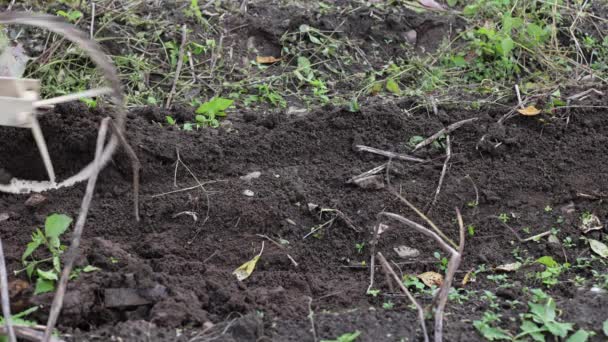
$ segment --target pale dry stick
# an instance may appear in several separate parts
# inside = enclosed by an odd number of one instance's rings
[[[30,327],[22,326],[14,326],[15,335],[21,339],[34,342],[40,342],[43,338],[43,333],[36,330]],[[64,340],[55,337],[51,337],[50,342],[64,342]],[[7,332],[5,326],[0,326],[0,334],[6,335]]]
[[[603,92],[599,91],[594,88],[592,88],[582,92],[572,95],[568,97],[567,98],[568,101],[581,99],[582,98],[587,95],[591,93],[594,93],[598,95],[603,96],[604,94]]]
[[[15,333],[12,322],[12,318],[10,310],[10,301],[8,287],[8,280],[2,242],[0,238],[0,285],[2,312],[4,317],[5,323],[5,328],[8,333],[9,341],[12,342],[17,342],[16,338]]]
[[[197,76],[195,70],[192,53],[189,51],[187,51],[187,54],[193,80],[192,83],[195,84],[197,83]]]
[[[374,227],[374,234],[370,243],[371,248],[370,253],[371,254],[370,259],[370,282],[366,292],[369,293],[369,291],[373,289],[374,284],[375,280],[375,253],[378,241],[379,234],[380,228],[381,223],[377,223]]]
[[[446,136],[446,145],[447,143],[446,152],[446,158],[444,163],[442,169],[439,180],[434,196],[432,200],[428,205],[425,211],[427,216],[429,214],[436,203],[442,187],[445,177],[447,173],[448,165],[452,155],[451,146],[451,141],[450,136],[448,133]]]
[[[526,238],[522,238],[519,234],[514,228],[502,221],[499,217],[495,216],[489,216],[498,219],[500,224],[504,227],[508,229],[515,235],[516,239],[520,242],[524,242],[533,241],[539,239],[543,237],[551,234],[551,230]]]
[[[180,156],[179,150],[176,148],[177,162],[179,163],[186,169],[191,176],[196,182],[205,196],[206,198],[206,203],[207,207],[206,212],[206,216],[201,225],[196,231],[192,239],[186,243],[191,244],[198,235],[202,228],[210,218],[210,199],[209,194],[206,190],[203,184],[183,161]]]
[[[200,188],[200,185],[196,185],[192,186],[175,190],[170,191],[153,195],[152,194],[151,198],[155,198],[164,196],[177,193],[189,191]],[[222,182],[226,180],[213,180],[215,181],[211,181],[203,182],[202,185],[213,184],[211,183]]]
[[[71,245],[67,254],[66,260],[51,308],[46,328],[42,342],[49,342],[54,328],[63,305],[63,301],[67,285],[74,262],[77,256],[81,238],[90,205],[92,200],[97,179],[103,165],[101,162],[101,157],[108,128],[111,118],[107,117],[102,120],[98,134],[94,162],[93,160],[94,170],[88,180],[85,195],[82,202],[80,212],[75,226]]]
[[[116,125],[113,120],[109,119],[109,124],[111,128],[113,133],[117,136],[119,141],[122,145],[125,151],[131,160],[131,164],[133,175],[134,216],[138,222],[140,221],[139,208],[140,177],[141,164],[135,152],[128,142],[124,134]]]
[[[91,4],[91,16],[90,35],[90,39],[93,40],[94,38],[94,32],[95,14],[95,4],[93,1]]]
[[[317,342],[318,341],[318,337],[317,337],[315,324],[314,319],[314,312],[312,309],[312,304],[313,300],[311,297],[307,297],[308,301],[309,314],[308,317],[309,320],[311,325],[311,332],[313,336],[313,342]]]
[[[451,124],[437,132],[423,141],[419,143],[414,147],[413,152],[432,143],[436,140],[443,135],[449,134],[455,130],[466,124],[479,120],[476,116],[475,118],[471,118],[467,119]]]
[[[278,247],[282,250],[286,250],[285,246],[282,245],[273,239],[269,237],[266,235],[260,234],[256,234],[256,236],[266,239]],[[291,256],[289,253],[285,253],[288,258],[292,263],[295,267],[298,267],[299,265]]]
[[[178,55],[178,58],[173,84],[167,98],[165,108],[169,109],[175,92],[180,75],[183,63],[184,52],[187,39],[187,26],[185,23],[182,27],[182,38],[180,47]]]
[[[478,189],[472,178],[471,178],[469,174],[468,174],[464,177],[468,179],[469,179],[474,189],[476,198],[475,201],[475,206],[479,205],[479,194]]]
[[[375,175],[381,172],[387,167],[387,163],[385,163],[367,171],[355,176],[351,177],[346,183],[350,184],[351,183],[358,183],[356,182],[367,177]]]
[[[422,163],[429,162],[426,160],[411,156],[404,154],[396,153],[362,145],[356,145],[356,149],[359,151],[362,151],[380,155],[393,159],[393,158],[407,161],[418,162]]]
[[[435,323],[434,336],[435,342],[442,342],[443,318],[444,309],[447,302],[449,292],[455,273],[459,266],[461,261],[462,253],[464,249],[464,227],[460,213],[458,209],[456,209],[458,219],[460,240],[457,250],[453,248],[437,234],[423,226],[417,223],[396,214],[385,212],[378,214],[398,221],[412,228],[436,241],[444,251],[451,255],[445,278],[439,290],[435,314]]]
[[[518,84],[515,84],[515,89],[518,100],[518,104],[521,109],[525,108],[524,107],[520,91]]]
[[[428,223],[439,236],[450,244],[455,248],[458,246],[453,240],[448,237],[421,211],[411,203],[395,190],[392,186],[387,186],[387,190],[403,202],[419,216]]]
[[[424,311],[422,307],[404,285],[401,278],[397,275],[393,269],[382,254],[382,253],[378,251],[377,256],[386,273],[390,274],[393,278],[400,288],[402,292],[406,295],[413,305],[415,305],[417,309],[419,322],[423,333],[425,342],[429,342],[429,340],[424,317]]]

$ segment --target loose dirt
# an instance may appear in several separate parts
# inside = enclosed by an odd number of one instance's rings
[[[475,234],[467,237],[463,262],[454,286],[479,293],[461,303],[450,301],[446,312],[445,341],[482,341],[472,324],[489,308],[479,294],[497,287],[485,277],[461,286],[465,273],[483,264],[490,268],[513,261],[513,249],[518,248],[523,256],[535,258],[551,254],[559,263],[590,255],[589,247],[580,241],[568,249],[545,242],[521,242],[495,217],[504,212],[524,238],[558,227],[560,238],[580,236],[580,213],[590,211],[607,223],[608,157],[607,114],[604,109],[573,109],[565,116],[514,117],[501,125],[496,123],[506,110],[500,107],[474,111],[440,106],[437,113],[409,112],[410,101],[377,97],[365,100],[356,114],[333,104],[293,116],[286,110],[257,111],[241,108],[231,112],[220,128],[188,132],[160,126],[167,114],[179,119],[192,116],[191,109],[180,108],[167,111],[155,107],[131,109],[127,122],[128,138],[142,162],[141,223],[133,219],[130,161],[121,150],[100,176],[85,229],[79,265],[94,265],[102,270],[83,274],[70,282],[58,328],[74,341],[106,341],[120,337],[126,341],[313,341],[309,316],[312,309],[317,337],[327,340],[358,329],[361,341],[420,341],[415,313],[400,293],[392,293],[380,269],[376,271],[376,285],[383,293],[377,297],[366,295],[369,279],[369,243],[380,212],[389,210],[419,222],[417,216],[384,189],[365,189],[347,182],[350,178],[387,162],[388,158],[356,150],[357,144],[410,155],[412,148],[407,142],[414,136],[427,137],[451,123],[470,118],[479,118],[451,133],[453,155],[438,200],[428,216],[454,241],[459,237],[454,207],[462,209],[465,224],[475,226]],[[92,160],[98,124],[111,110],[103,105],[93,111],[82,104],[69,104],[44,117],[41,123],[59,178],[69,176]],[[10,215],[0,226],[9,271],[21,269],[21,256],[33,230],[51,213],[64,213],[76,218],[84,191],[84,185],[47,193],[48,202],[34,208],[25,205],[28,195],[0,194],[0,212]],[[269,55],[280,50],[279,34],[313,20],[318,29],[337,29],[336,20],[251,5],[247,15],[227,19],[227,28],[244,26],[225,38],[243,56],[247,52],[240,35],[252,36]],[[384,187],[387,180],[418,208],[425,208],[432,200],[446,155],[442,148],[428,147],[414,153],[426,163],[391,160],[389,171],[380,175]],[[426,17],[386,13],[387,19],[380,27],[367,20],[368,13],[352,12],[339,27],[354,39],[373,36],[407,42],[401,32],[418,29],[418,47],[432,50],[440,35],[458,22],[434,21]],[[406,275],[438,270],[438,262],[432,254],[440,249],[431,240],[393,222],[381,221],[390,227],[376,247]],[[548,290],[563,313],[561,319],[595,331],[608,316],[608,295],[564,281]],[[9,174],[31,179],[45,179],[46,173],[28,130],[1,128],[0,164]],[[525,311],[525,288],[542,284],[520,272],[509,277],[514,286],[496,292],[508,328],[517,332],[519,314]],[[52,294],[33,296],[31,287],[13,294],[14,313],[36,304],[42,306],[31,318],[45,323]],[[232,272],[259,252],[264,242],[265,249],[253,274],[239,283]],[[125,302],[136,299],[145,303],[111,308],[108,289],[126,289]],[[413,261],[400,259],[393,248],[403,245],[419,249],[422,255]],[[572,269],[562,277],[590,276],[590,270]],[[380,50],[377,63],[396,51]],[[506,301],[519,299],[522,305],[513,309]],[[396,304],[391,310],[381,308],[389,300]],[[307,235],[318,225],[326,225],[315,234]],[[599,238],[607,229],[587,235]],[[9,279],[28,280],[22,273]],[[189,170],[176,163],[178,155]],[[354,245],[362,243],[367,245],[359,252]],[[260,177],[242,179],[256,171]],[[430,304],[430,298],[421,296],[422,303]],[[591,104],[607,105],[605,100]]]

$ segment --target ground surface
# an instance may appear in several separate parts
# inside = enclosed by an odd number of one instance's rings
[[[455,207],[461,209],[467,231],[465,251],[445,317],[445,341],[484,341],[473,323],[490,311],[502,314],[501,327],[516,336],[531,297],[530,289],[542,289],[556,301],[560,320],[597,334],[589,340],[603,341],[601,326],[608,317],[607,263],[593,253],[582,236],[602,241],[608,220],[608,146],[606,98],[594,93],[584,104],[591,107],[566,109],[554,115],[518,116],[497,123],[517,101],[512,95],[508,105],[487,106],[476,110],[460,104],[440,104],[435,112],[421,107],[409,97],[371,96],[359,99],[360,111],[349,111],[343,103],[306,107],[295,95],[288,108],[248,107],[237,103],[219,128],[187,131],[163,124],[167,115],[186,122],[193,110],[179,106],[168,111],[157,106],[131,106],[127,122],[128,137],[142,163],[141,222],[133,220],[129,160],[121,150],[100,176],[85,229],[79,266],[93,265],[101,269],[70,281],[58,329],[73,341],[170,341],[314,341],[309,315],[311,310],[318,339],[333,339],[345,333],[360,331],[359,341],[419,341],[422,337],[415,314],[404,297],[388,283],[379,267],[376,273],[377,296],[368,295],[370,244],[373,227],[381,221],[389,226],[377,246],[399,273],[414,275],[429,271],[442,272],[434,253],[440,250],[433,241],[393,221],[379,220],[376,215],[383,211],[394,212],[421,223],[420,218],[386,190],[387,180],[418,208],[430,208],[445,159],[445,146],[427,147],[412,153],[411,137],[427,137],[448,125],[468,118],[479,118],[450,134],[452,155],[441,191],[428,216],[452,239],[458,240]],[[221,21],[231,30],[222,44],[233,49],[232,59],[249,58],[246,39],[253,39],[260,55],[281,54],[280,35],[305,23],[323,30],[340,30],[340,37],[357,41],[372,65],[398,52],[407,39],[402,31],[417,29],[417,46],[432,50],[436,41],[450,34],[447,28],[460,26],[458,19],[415,15],[408,11],[376,14],[385,20],[373,20],[373,7],[326,14],[300,7],[271,7],[252,3],[247,12],[228,15]],[[92,110],[80,102],[59,106],[41,122],[59,176],[69,176],[92,159],[98,124],[112,110],[102,104]],[[9,214],[0,226],[9,272],[21,269],[21,256],[32,233],[52,212],[77,216],[85,185],[72,188],[46,193],[47,202],[34,207],[25,205],[28,195],[0,195],[0,214]],[[44,179],[45,173],[29,131],[3,128],[0,138],[0,161],[8,173],[30,179]],[[356,150],[356,144],[417,156],[427,162],[391,161],[389,170],[378,177],[384,189],[364,188],[348,182],[350,178],[387,162],[388,158]],[[46,320],[53,293],[33,296],[32,288],[13,294],[13,311],[41,305],[31,318],[41,323]],[[147,304],[110,308],[108,288],[136,289]],[[538,276],[545,267],[533,261],[545,256],[572,266],[558,274],[556,283],[547,287]],[[232,272],[259,252],[263,242],[265,247],[255,270],[248,279],[238,282]],[[583,235],[580,227],[585,212],[597,216],[604,228]],[[525,238],[553,229],[553,240],[519,242],[509,226]],[[404,245],[420,250],[420,257],[401,259],[393,248]],[[516,272],[501,273],[492,268],[520,260],[524,266]],[[431,304],[429,289],[416,293],[422,304]],[[588,88],[582,87],[562,89],[566,97]],[[203,181],[205,192],[198,188],[165,194],[196,185]],[[365,46],[365,39],[376,39],[380,47]],[[342,80],[346,92],[357,84]],[[463,278],[473,269],[472,280],[463,285]],[[28,280],[24,272],[8,280]],[[359,64],[347,68],[355,75]],[[308,233],[326,223],[315,235]],[[260,177],[245,178],[257,171]],[[178,155],[184,163],[176,166]]]

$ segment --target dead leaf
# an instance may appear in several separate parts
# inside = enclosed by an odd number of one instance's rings
[[[534,116],[540,114],[541,111],[534,106],[530,106],[520,109],[516,110],[521,114],[527,116]]]
[[[419,3],[424,7],[432,9],[441,10],[445,10],[442,5],[433,0],[418,0]]]
[[[472,269],[466,273],[462,281],[462,286],[464,286],[471,281],[475,281],[473,280],[475,279],[471,280],[471,277],[474,271],[474,269]]]
[[[518,270],[521,268],[522,264],[521,262],[516,262],[512,263],[500,265],[496,267],[495,268],[496,271],[509,272],[513,272]]]
[[[256,58],[256,62],[260,64],[272,64],[282,60],[280,59],[282,58],[277,58],[273,56],[257,56]]]
[[[580,226],[579,227],[583,233],[587,233],[594,230],[600,230],[604,227],[603,226],[599,218],[594,214],[590,214],[588,215],[584,215],[584,216],[581,221],[582,221]]]
[[[264,248],[264,242],[262,242],[262,247],[259,254],[255,256],[250,260],[238,267],[233,273],[237,278],[237,280],[242,281],[246,279],[251,275],[255,268],[257,263],[263,252]]]
[[[608,246],[605,244],[597,240],[592,239],[588,239],[591,249],[600,256],[604,258],[608,258]]]
[[[435,272],[429,271],[430,272],[425,272],[417,276],[424,284],[430,287],[432,286],[436,286],[438,287],[442,285],[443,281],[443,276],[440,274]]]

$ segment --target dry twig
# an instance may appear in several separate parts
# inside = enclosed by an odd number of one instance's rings
[[[49,342],[58,317],[63,305],[63,300],[70,275],[75,260],[77,256],[81,238],[91,201],[93,196],[97,178],[103,166],[101,162],[101,157],[108,128],[111,118],[108,117],[102,120],[98,135],[94,163],[94,171],[88,179],[85,195],[82,202],[80,212],[74,230],[72,242],[67,254],[66,260],[51,308],[49,317],[42,341]]]
[[[423,141],[417,144],[413,150],[413,152],[432,143],[436,140],[443,135],[446,135],[466,124],[472,122],[476,121],[480,118],[475,117],[457,122],[450,125],[440,130],[434,134]]]
[[[449,292],[455,273],[459,266],[461,261],[464,248],[464,226],[460,212],[456,207],[457,216],[459,227],[459,231],[460,241],[457,250],[453,248],[437,234],[423,226],[416,223],[397,214],[383,212],[378,215],[384,216],[398,221],[435,240],[444,251],[451,255],[445,277],[437,296],[437,303],[435,313],[435,319],[434,338],[435,342],[442,342],[443,320],[443,315]]]
[[[180,47],[178,55],[178,59],[174,78],[172,87],[168,95],[166,103],[165,108],[170,108],[171,102],[177,87],[177,83],[179,79],[183,63],[184,52],[187,39],[187,25],[184,24],[182,27],[182,38]]]
[[[450,135],[449,133],[446,137],[446,141],[447,145],[446,150],[446,158],[442,168],[442,170],[436,190],[433,198],[431,202],[427,206],[425,211],[427,215],[429,214],[436,202],[439,194],[441,190],[448,167],[448,164],[452,156]]]
[[[20,326],[14,326],[16,336],[24,340],[36,342],[42,341],[43,337],[43,333],[36,330],[30,327]],[[51,337],[50,342],[64,342],[63,340],[55,337]],[[7,334],[5,326],[0,326],[0,334]]]
[[[429,161],[411,156],[404,154],[397,153],[378,149],[362,145],[356,145],[356,149],[359,151],[362,151],[380,155],[393,159],[393,158],[408,161],[424,163]]]
[[[421,327],[424,337],[424,341],[428,342],[429,340],[424,318],[424,311],[422,307],[416,300],[409,291],[404,285],[401,279],[395,272],[380,251],[379,253],[378,251],[377,256],[386,274],[392,276],[395,282],[397,283],[401,290],[416,307],[418,312],[418,316]]]

